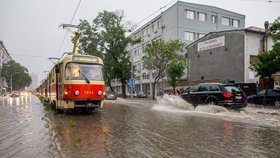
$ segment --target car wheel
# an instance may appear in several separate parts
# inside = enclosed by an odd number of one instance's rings
[[[206,103],[209,105],[217,105],[217,102],[214,100],[210,100]]]
[[[280,105],[280,101],[276,100],[278,101],[274,101],[276,102],[274,103],[276,107],[279,107]]]

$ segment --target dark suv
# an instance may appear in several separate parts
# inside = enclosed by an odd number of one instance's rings
[[[185,93],[181,95],[183,99],[196,106],[196,105],[200,104],[217,105],[228,107],[237,108],[242,108],[247,106],[247,101],[245,92],[241,89],[240,88],[233,85],[228,85],[217,83],[204,83],[193,87],[192,88],[188,93]]]

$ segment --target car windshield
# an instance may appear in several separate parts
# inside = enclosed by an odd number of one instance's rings
[[[243,90],[241,88],[233,86],[226,86],[224,87],[228,92],[232,93],[233,91],[237,92],[241,92],[242,94]]]
[[[103,80],[102,65],[91,64],[77,63],[69,63],[66,65],[65,78],[67,80]]]

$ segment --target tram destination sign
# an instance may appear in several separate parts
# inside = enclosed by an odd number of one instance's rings
[[[89,56],[73,56],[73,61],[77,61],[92,62],[98,62],[98,58],[97,57]]]

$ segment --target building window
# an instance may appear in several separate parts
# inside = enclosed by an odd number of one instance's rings
[[[217,16],[216,15],[212,15],[212,21],[211,19],[212,23],[217,23]]]
[[[137,69],[140,73],[141,71],[141,64],[140,62],[137,66]]]
[[[151,31],[150,27],[148,25],[147,31],[147,35],[150,35]]]
[[[156,22],[152,24],[152,31],[155,32],[156,32],[158,27]]]
[[[197,12],[199,13],[197,13],[198,15],[198,20],[201,21],[206,21],[206,13]]]
[[[196,40],[195,39],[195,33],[191,32],[185,32],[185,40],[192,41]]]
[[[145,37],[146,35],[146,29],[143,29],[142,32],[142,37]]]
[[[235,19],[232,19],[232,26],[235,27],[240,27],[240,21]]]
[[[230,26],[230,19],[225,17],[222,17],[221,20],[221,24],[223,25]]]
[[[157,28],[160,29],[161,27],[161,21],[157,21]]]
[[[198,39],[199,39],[205,36],[206,35],[202,33],[198,33]]]
[[[190,10],[186,10],[185,15],[187,19],[194,19],[195,12]]]
[[[143,79],[149,79],[149,77],[150,79],[149,74],[143,74],[142,78],[143,76]]]

